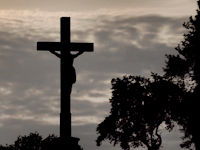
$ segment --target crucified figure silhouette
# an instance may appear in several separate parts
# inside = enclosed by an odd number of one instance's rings
[[[84,51],[79,51],[79,52],[75,54],[71,54],[70,52],[68,53],[67,57],[69,64],[68,62],[69,67],[67,67],[71,69],[67,70],[65,70],[69,73],[67,78],[70,79],[67,81],[70,81],[68,82],[72,84],[69,84],[69,90],[71,95],[72,87],[72,86],[76,81],[76,72],[74,67],[73,66],[74,58],[75,58],[82,54]],[[49,50],[51,53],[55,55],[59,58],[61,58],[61,54],[58,53],[52,50]]]
[[[37,50],[41,51],[49,51],[53,54],[60,58],[60,111],[60,138],[61,142],[59,150],[60,149],[62,149],[67,146],[75,150],[77,148],[75,148],[78,142],[79,138],[75,139],[72,136],[71,129],[71,96],[72,86],[76,81],[76,73],[73,64],[74,59],[84,52],[92,52],[94,48],[94,47],[93,43],[79,43],[71,42],[70,37],[70,17],[61,17],[60,20],[60,42],[37,42]],[[72,51],[80,51],[76,54],[70,53]],[[61,51],[58,54],[57,51]]]

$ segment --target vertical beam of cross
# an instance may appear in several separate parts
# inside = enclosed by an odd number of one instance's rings
[[[60,77],[61,91],[61,101],[60,105],[61,109],[60,116],[60,137],[65,141],[69,141],[71,137],[71,110],[70,105],[71,99],[69,91],[70,90],[68,85],[70,84],[70,80],[68,77],[69,72],[68,71],[70,70],[70,66],[67,64],[70,64],[69,59],[68,61],[67,56],[70,51],[65,49],[67,47],[64,45],[69,45],[70,43],[70,18],[62,17],[61,19],[61,23],[60,27],[61,29],[60,36],[60,40],[62,45],[61,48],[61,53],[60,51],[61,56],[60,63],[61,63],[60,67],[61,74],[60,72],[61,78]]]

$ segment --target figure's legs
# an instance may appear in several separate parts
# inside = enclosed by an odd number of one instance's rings
[[[74,84],[69,84],[68,87],[67,91],[71,96],[72,89],[72,85]]]

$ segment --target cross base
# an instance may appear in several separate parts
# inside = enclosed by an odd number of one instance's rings
[[[78,143],[80,139],[75,137],[71,137],[70,141],[63,141],[62,143],[60,136],[59,138],[53,139],[53,140],[49,147],[50,147],[50,150],[83,150],[79,144],[78,146]]]

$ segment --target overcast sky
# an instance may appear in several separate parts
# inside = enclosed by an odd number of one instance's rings
[[[97,137],[96,130],[97,125],[103,121],[105,117],[109,115],[110,107],[109,99],[111,96],[111,79],[125,75],[140,75],[146,77],[150,77],[151,71],[163,75],[162,69],[165,65],[165,54],[176,54],[174,48],[183,38],[183,34],[187,32],[182,26],[183,22],[186,22],[190,16],[196,14],[197,4],[195,0],[105,0],[76,0],[72,1],[66,0],[0,0],[0,144],[13,144],[18,135],[27,135],[31,132],[39,132],[44,138],[53,133],[59,136],[60,90],[60,62],[58,58],[47,51],[36,51],[36,45],[37,41],[60,41],[60,17],[71,17],[71,41],[76,42],[89,42],[94,43],[94,52],[90,53],[86,52],[75,60],[74,64],[77,74],[77,82],[73,87],[71,102],[72,124],[72,136],[81,138],[79,143],[84,150],[92,150],[97,149],[101,150],[108,149],[112,150],[120,149],[119,146],[114,147],[107,141],[103,142],[102,146],[96,147],[95,141]],[[176,149],[180,149],[179,145],[181,141],[180,137],[184,134],[179,133],[178,127],[169,133],[162,126],[163,150]]]

